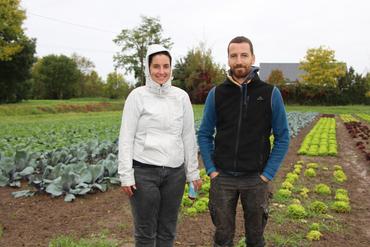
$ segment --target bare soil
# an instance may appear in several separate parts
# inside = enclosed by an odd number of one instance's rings
[[[92,194],[77,198],[73,203],[65,203],[62,198],[52,198],[47,195],[39,195],[27,198],[14,199],[10,193],[20,189],[0,188],[0,223],[3,227],[3,235],[0,239],[0,247],[41,246],[48,246],[49,241],[57,236],[64,235],[71,235],[77,238],[89,237],[103,233],[110,238],[120,240],[123,246],[133,246],[133,225],[130,207],[127,199],[118,187],[111,187],[107,192]],[[357,150],[354,142],[350,137],[340,119],[337,119],[337,136],[339,155],[335,157],[319,157],[315,158],[297,155],[297,151],[303,139],[314,123],[302,130],[298,137],[292,139],[289,152],[282,166],[272,184],[272,192],[280,184],[285,174],[291,170],[291,165],[300,160],[342,165],[348,179],[344,186],[349,192],[352,210],[349,214],[341,214],[339,219],[345,230],[327,234],[312,246],[349,247],[370,247],[370,182],[369,178],[370,162]],[[178,230],[175,246],[211,246],[213,231],[213,226],[209,214],[205,213],[192,217],[181,215],[179,219]],[[235,238],[235,243],[244,235],[242,211],[239,205],[237,217],[237,228]],[[269,221],[266,231],[270,231],[277,226],[273,221]]]

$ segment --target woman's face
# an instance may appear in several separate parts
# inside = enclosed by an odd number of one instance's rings
[[[151,78],[156,82],[161,85],[165,83],[170,78],[171,72],[170,58],[166,55],[162,54],[158,54],[153,57],[149,68]]]

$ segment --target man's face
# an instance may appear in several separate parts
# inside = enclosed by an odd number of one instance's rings
[[[232,72],[233,77],[237,80],[241,80],[245,78],[248,74],[251,68],[255,61],[255,57],[251,52],[250,45],[247,43],[231,43],[229,47],[228,62],[230,68]]]

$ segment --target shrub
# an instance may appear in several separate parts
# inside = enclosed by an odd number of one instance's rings
[[[301,171],[301,168],[295,168],[293,172],[294,173],[298,175],[300,175]]]
[[[199,198],[199,200],[205,202],[208,206],[209,201],[209,198],[207,197],[203,197]]]
[[[307,215],[307,213],[305,209],[302,205],[298,204],[291,204],[290,206],[289,204],[287,211],[288,209],[288,215],[290,218],[299,219],[305,218]]]
[[[282,183],[282,188],[289,190],[290,190],[294,187],[293,186],[290,182],[286,181]]]
[[[182,201],[182,205],[184,206],[188,206],[186,207],[192,206],[193,202],[190,198],[189,199],[187,195],[184,195]]]
[[[335,195],[335,199],[338,201],[342,201],[349,202],[349,197],[347,195],[341,194],[340,193]]]
[[[318,163],[309,163],[305,166],[308,168],[311,168],[316,169],[320,166],[319,165]]]
[[[335,182],[340,183],[342,183],[346,181],[347,179],[347,177],[343,171],[344,170],[335,170],[333,173],[334,178]]]
[[[305,170],[304,175],[304,176],[309,177],[315,177],[316,176],[316,172],[315,171],[313,168],[309,168]]]
[[[197,209],[193,207],[190,207],[186,209],[186,214],[190,216],[195,216],[197,213]]]
[[[308,194],[310,190],[307,188],[305,187],[301,189],[300,194],[302,196],[305,198],[309,197],[308,196]]]
[[[322,236],[322,235],[319,231],[315,230],[311,230],[311,232],[310,230],[306,236],[307,239],[311,241],[315,241],[320,240],[320,239]]]
[[[319,201],[315,201],[310,204],[310,210],[316,213],[321,213],[323,214],[327,212],[328,206],[323,202]]]
[[[319,231],[320,229],[320,224],[318,223],[312,223],[309,228],[310,230],[314,230]]]
[[[320,184],[316,185],[314,190],[317,194],[324,195],[329,195],[331,194],[331,190],[330,187],[325,184]]]
[[[292,200],[292,204],[299,204],[300,206],[301,202],[300,200],[295,198],[295,199]]]
[[[336,201],[332,204],[331,209],[339,213],[345,213],[350,212],[351,208],[348,202],[342,201]]]
[[[345,189],[337,189],[336,191],[336,195],[341,194],[342,194],[348,197],[348,191]]]
[[[207,209],[207,205],[204,201],[200,200],[197,200],[194,204],[194,206],[193,206],[196,210],[197,213],[202,213],[206,211]]]
[[[210,188],[210,183],[204,183],[202,186],[201,190],[205,192],[209,192]]]
[[[334,170],[342,170],[342,167],[339,165],[334,165]]]
[[[293,173],[288,173],[286,176],[285,182],[286,181],[287,181],[291,183],[292,184],[294,184],[296,180],[297,181],[299,178],[299,176],[297,174]]]
[[[292,192],[290,190],[284,189],[279,189],[276,194],[275,196],[279,198],[282,198],[287,199],[291,197]]]
[[[294,164],[294,169],[302,169],[303,166],[300,164],[296,164],[295,166]]]
[[[206,171],[205,169],[201,169],[200,172],[200,176],[202,177],[207,176]]]

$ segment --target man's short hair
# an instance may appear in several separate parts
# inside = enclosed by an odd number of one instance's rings
[[[228,55],[229,53],[229,48],[230,44],[235,43],[247,43],[249,44],[252,55],[254,55],[253,45],[251,41],[247,38],[243,36],[238,36],[234,38],[229,42],[229,44],[227,49]]]

